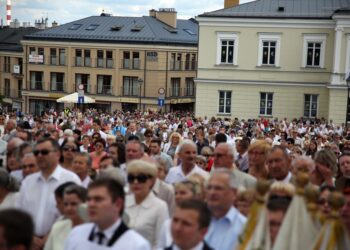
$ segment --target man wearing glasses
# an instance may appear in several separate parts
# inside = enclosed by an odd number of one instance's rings
[[[44,238],[49,232],[53,224],[59,215],[54,196],[54,190],[63,183],[71,181],[77,184],[81,185],[81,182],[78,176],[72,172],[63,168],[58,164],[60,155],[58,142],[50,138],[45,138],[38,141],[33,152],[36,158],[37,164],[40,170],[39,172],[30,175],[26,177],[22,184],[18,200],[18,207],[31,215],[35,224],[35,228],[34,247],[40,249],[44,244]]]

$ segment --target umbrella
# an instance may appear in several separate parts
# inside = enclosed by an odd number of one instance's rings
[[[56,100],[57,102],[62,103],[81,103],[78,100],[79,97],[77,92],[73,92],[75,93],[70,94]],[[95,99],[92,98],[85,95],[84,96],[84,100],[83,102],[84,104],[89,103],[95,103]]]

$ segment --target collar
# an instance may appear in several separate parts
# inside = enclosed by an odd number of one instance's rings
[[[224,220],[229,221],[230,224],[233,224],[238,214],[239,213],[237,209],[232,206],[224,216],[218,219],[214,218],[213,217],[214,221],[220,221]]]
[[[108,228],[102,231],[101,229],[100,231],[97,225],[94,232],[95,235],[98,232],[103,232],[106,238],[107,238],[107,242],[111,239],[116,229],[120,226],[121,222],[121,221],[120,217],[117,221]]]
[[[49,180],[53,179],[55,180],[59,180],[59,178],[61,174],[63,168],[58,164],[55,169],[54,172],[46,179]],[[40,172],[40,174],[38,176],[38,180],[46,181],[45,180],[45,179],[42,174],[42,172]]]
[[[204,245],[203,241],[200,241],[197,245],[190,249],[188,250],[202,250],[204,246]],[[172,249],[175,250],[181,250],[181,248],[180,248],[175,244],[174,244]]]
[[[156,180],[153,186],[152,190],[157,196],[159,194],[160,190],[160,186],[161,182],[160,181],[157,177]]]
[[[200,168],[195,164],[194,166],[190,172],[186,175],[184,173],[182,167],[182,163],[180,166],[180,172],[181,176],[185,177],[188,176],[189,176],[194,173],[197,169],[198,168]]]
[[[290,181],[292,177],[291,171],[290,173],[289,171],[287,175],[281,182],[287,183],[290,182]]]
[[[134,194],[131,195],[130,206],[140,206],[146,209],[151,208],[154,204],[155,195],[151,190],[147,196],[140,204],[136,204],[136,202]]]

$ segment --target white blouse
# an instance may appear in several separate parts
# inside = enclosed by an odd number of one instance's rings
[[[168,208],[166,203],[162,200],[158,198],[151,191],[141,204],[136,204],[135,198],[133,194],[127,195],[126,200],[125,212],[127,213],[130,219],[128,226],[133,229],[139,233],[149,241],[154,250],[157,246],[157,240],[159,236],[162,225],[169,217]]]

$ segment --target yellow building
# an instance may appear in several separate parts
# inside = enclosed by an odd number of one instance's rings
[[[84,85],[84,94],[96,98],[96,103],[87,107],[93,107],[106,111],[122,110],[131,111],[138,109],[147,110],[159,110],[164,102],[163,110],[193,109],[195,89],[194,80],[196,76],[197,62],[198,27],[196,20],[178,20],[175,9],[160,9],[159,11],[151,10],[149,16],[137,17],[116,17],[104,13],[99,16],[93,16],[49,29],[44,30],[25,37],[22,41],[24,52],[25,77],[23,95],[25,112],[36,113],[52,108],[61,109],[62,105],[56,104],[56,99],[78,90],[78,85]]]
[[[346,81],[350,67],[350,13],[346,8],[350,8],[350,1],[335,0],[331,1],[325,1],[303,0],[260,0],[203,14],[196,17],[199,24],[198,75],[196,81],[196,116],[202,116],[237,117],[246,119],[262,117],[273,118],[296,118],[303,117],[307,118],[322,117],[332,120],[336,123],[342,123],[346,121],[347,89]]]
[[[20,27],[10,27],[6,26],[0,28],[0,94],[2,97],[2,108],[9,111],[16,110],[21,110],[22,102],[21,89],[22,89],[24,73],[23,75],[23,50],[20,41],[24,35],[27,35],[37,31],[37,29],[30,27],[26,28]]]

